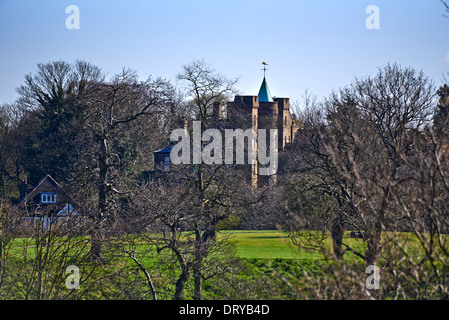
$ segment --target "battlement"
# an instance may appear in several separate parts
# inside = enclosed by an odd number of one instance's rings
[[[246,95],[244,96],[240,95],[236,95],[234,99],[234,103],[237,105],[243,105],[246,107],[259,108],[259,100],[258,96],[252,96]]]
[[[274,98],[274,101],[278,103],[279,109],[280,110],[288,110],[290,109],[289,100],[291,99],[287,98]]]

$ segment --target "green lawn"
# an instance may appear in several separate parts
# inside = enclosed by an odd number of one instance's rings
[[[258,231],[222,231],[229,236],[236,248],[237,254],[240,258],[247,259],[285,259],[308,260],[316,260],[325,258],[322,254],[317,251],[301,248],[294,245],[286,232],[274,230]],[[417,259],[421,259],[425,253],[423,248],[415,234],[404,232],[395,233],[391,232],[383,232],[383,242],[385,247],[389,243],[397,249],[401,248]],[[360,253],[364,253],[366,249],[366,241],[356,238],[350,238],[348,230],[344,236],[343,242]],[[361,259],[349,251],[344,254],[344,260],[356,260]],[[323,244],[331,253],[332,248],[331,239],[326,235]],[[444,235],[440,239],[445,247],[449,244],[449,240],[448,236]],[[304,231],[304,234],[310,234],[318,231]],[[431,238],[426,237],[427,241]],[[436,243],[436,239],[432,240]]]
[[[287,233],[281,231],[272,230],[268,231],[227,231],[226,233],[231,235],[230,239],[236,245],[237,255],[241,258],[250,259],[254,258],[263,259],[321,259],[322,257],[319,253],[307,250],[302,250],[292,244],[292,242]]]
[[[231,240],[236,247],[237,254],[240,258],[247,259],[285,259],[308,260],[316,260],[325,258],[322,254],[317,251],[300,248],[294,245],[286,232],[274,230],[258,231],[251,231],[226,231],[225,233],[229,235]],[[353,248],[362,251],[366,245],[362,239],[355,239],[349,238],[349,232],[345,232],[344,242]],[[345,255],[345,259],[359,259],[353,254],[349,251]],[[324,243],[331,252],[331,244],[330,239],[326,239]]]
[[[237,256],[243,259],[283,259],[306,260],[317,260],[326,258],[320,252],[297,247],[292,242],[287,232],[276,230],[259,230],[255,231],[249,230],[241,230],[237,231],[222,231],[221,233],[229,236],[230,241],[235,245]],[[25,248],[30,248],[29,253],[31,258],[34,254],[34,246],[35,244],[33,239],[16,239],[12,253],[23,254]],[[419,251],[419,246],[414,235],[407,233],[399,233],[402,239],[403,247],[410,251]],[[364,252],[366,244],[362,239],[353,239],[349,237],[349,232],[345,232],[344,242],[360,252]],[[332,246],[330,240],[327,235],[323,243],[330,252]],[[360,259],[350,252],[345,253],[345,259]],[[80,239],[79,246],[86,246],[88,250],[89,244],[85,243],[87,236]],[[384,236],[385,240],[393,234],[386,231]],[[305,234],[318,231],[304,231]]]
[[[305,271],[314,278],[323,276],[327,262],[321,259],[325,258],[321,253],[294,246],[287,232],[275,230],[251,231],[221,231],[220,235],[228,237],[235,247],[237,255],[241,260],[239,265],[245,268],[235,268],[238,272],[227,275],[226,281],[230,281],[231,286],[224,285],[219,278],[204,283],[204,299],[216,299],[241,297],[240,285],[246,283],[251,284],[257,292],[248,291],[244,297],[275,299],[296,299],[296,293],[290,289],[296,285],[297,277]],[[137,265],[124,254],[112,257],[111,263],[99,266],[86,260],[81,267],[83,273],[91,275],[83,288],[89,288],[84,299],[109,299],[117,297],[124,297],[122,290],[126,288],[127,297],[141,297],[141,294],[148,291],[142,274],[136,275]],[[11,275],[13,281],[12,293],[7,297],[23,298],[29,284],[35,286],[31,280],[39,273],[35,264],[36,250],[35,241],[30,238],[15,239],[9,255],[18,257],[11,260],[9,265],[15,273]],[[160,264],[166,257],[157,254],[151,244],[142,239],[137,246],[137,257],[147,270],[151,271],[156,288],[160,289],[159,299],[170,299],[174,289],[174,280],[180,273],[175,264]],[[70,255],[63,255],[65,247],[59,247],[65,239],[57,239],[57,245],[48,247],[54,249],[47,252],[51,255],[44,265],[45,269],[43,273],[45,290],[50,290],[54,283],[59,283],[62,289],[61,294],[67,294],[64,290],[65,269],[71,262],[72,255],[89,254],[90,245],[87,237],[71,239],[79,241],[69,244]],[[398,233],[384,232],[383,242],[392,241],[401,244],[401,248],[416,258],[418,262],[423,258],[423,250],[414,234],[406,233]],[[363,254],[366,244],[362,239],[349,238],[349,231],[344,234],[344,242]],[[356,262],[350,266],[362,266],[363,272],[364,262],[348,251],[344,256],[344,260],[351,263]],[[307,238],[321,235],[320,231],[303,231],[300,236]],[[193,292],[192,277],[186,287],[186,298],[191,299]],[[331,243],[329,237],[325,236],[323,243],[327,250],[331,250]],[[170,261],[172,253],[168,250],[163,252]],[[43,257],[47,253],[46,247],[41,247]],[[444,235],[443,242],[449,241]],[[232,287],[237,291],[228,292]],[[62,262],[57,262],[61,254]],[[0,300],[3,293],[0,289]],[[270,284],[270,289],[264,286]]]

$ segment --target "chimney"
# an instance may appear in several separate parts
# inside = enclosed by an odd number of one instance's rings
[[[20,200],[21,202],[27,194],[28,190],[28,186],[26,178],[23,182],[22,180],[19,186],[19,190]]]

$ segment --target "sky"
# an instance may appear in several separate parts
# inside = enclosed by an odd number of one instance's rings
[[[375,74],[379,68],[389,63],[395,63],[424,72],[437,86],[442,84],[443,74],[449,71],[449,19],[444,17],[445,9],[440,0],[230,0],[107,0],[0,0],[0,104],[13,102],[17,97],[16,88],[23,84],[25,75],[36,72],[37,64],[60,60],[71,62],[85,60],[101,68],[110,75],[117,73],[124,67],[136,70],[142,82],[150,76],[169,79],[177,86],[176,77],[184,65],[200,58],[216,70],[230,78],[239,77],[238,89],[241,94],[256,96],[263,78],[262,62],[269,63],[266,75],[272,96],[289,98],[300,102],[305,91],[323,98],[336,89],[350,84],[356,78]],[[67,29],[66,20],[73,22],[72,11],[65,12],[70,4],[79,8],[79,29]],[[377,29],[367,29],[367,20],[380,22]],[[366,8],[375,5],[380,10],[377,16]]]

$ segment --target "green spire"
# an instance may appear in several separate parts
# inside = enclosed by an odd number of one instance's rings
[[[271,94],[270,93],[265,77],[264,78],[261,87],[258,94],[259,102],[272,102]]]

